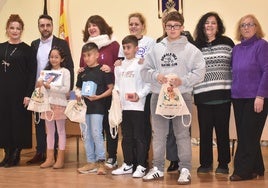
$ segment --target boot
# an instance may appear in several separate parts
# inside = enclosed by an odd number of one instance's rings
[[[10,152],[10,157],[8,161],[7,162],[4,167],[7,168],[11,167],[16,166],[19,164],[20,160],[20,156],[21,150],[20,148],[16,148],[13,152]],[[9,150],[11,151],[13,150],[11,150]]]
[[[4,148],[5,155],[3,159],[0,163],[0,167],[4,167],[5,165],[8,161],[10,157],[10,152],[8,148]]]
[[[53,166],[53,169],[59,169],[64,167],[64,156],[65,150],[58,150],[57,158],[56,162]]]
[[[45,162],[40,165],[40,168],[45,168],[52,167],[55,161],[54,158],[54,149],[47,149],[47,154]]]
[[[37,152],[36,153],[33,157],[33,158],[26,162],[27,165],[38,164],[40,164],[44,162],[46,158],[46,157],[45,153]]]

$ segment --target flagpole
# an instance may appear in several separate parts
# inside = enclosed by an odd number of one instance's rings
[[[44,5],[43,14],[46,15],[48,14],[47,9],[47,0],[44,0]]]

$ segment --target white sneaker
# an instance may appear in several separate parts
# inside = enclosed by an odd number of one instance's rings
[[[118,166],[117,161],[116,159],[112,158],[108,158],[106,162],[105,161],[105,166],[109,168],[109,169],[116,168]]]
[[[158,170],[158,168],[156,167],[154,167],[147,173],[148,174],[143,177],[143,181],[149,181],[156,180],[160,180],[164,178],[164,173],[162,171]]]
[[[146,168],[142,167],[144,166],[138,165],[135,172],[133,173],[132,177],[135,178],[142,178],[145,174]]]
[[[114,175],[120,175],[129,174],[133,173],[133,165],[128,165],[125,163],[123,163],[123,165],[115,170],[114,170],[111,172],[113,176]]]
[[[178,180],[178,184],[183,185],[192,183],[191,182],[191,175],[188,169],[184,168],[182,168],[180,172],[180,175]]]

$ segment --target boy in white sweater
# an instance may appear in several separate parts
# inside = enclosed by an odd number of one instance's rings
[[[132,176],[135,178],[140,178],[145,175],[146,151],[145,128],[145,120],[144,107],[146,96],[150,91],[150,84],[144,82],[141,77],[140,72],[143,64],[139,64],[139,58],[136,58],[135,55],[138,49],[138,39],[133,35],[127,35],[122,41],[123,48],[124,54],[126,59],[122,61],[122,65],[115,67],[114,74],[115,72],[115,89],[119,92],[121,105],[123,110],[122,125],[122,133],[123,137],[122,142],[122,146],[124,161],[123,165],[117,169],[112,171],[113,175],[133,174]],[[135,172],[133,173],[134,158],[137,160],[137,167]]]

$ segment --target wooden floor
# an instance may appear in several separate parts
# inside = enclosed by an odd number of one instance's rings
[[[164,181],[144,182],[140,179],[135,179],[130,176],[132,175],[118,176],[112,176],[110,172],[106,175],[103,176],[94,174],[78,174],[76,170],[77,168],[85,163],[85,155],[83,145],[80,139],[80,150],[79,161],[77,161],[76,150],[76,137],[67,138],[67,143],[65,164],[65,168],[57,170],[51,169],[40,169],[39,166],[28,166],[24,163],[34,155],[34,150],[24,150],[22,153],[22,158],[20,166],[11,168],[0,168],[0,188],[18,187],[23,188],[30,188],[34,187],[45,188],[84,188],[88,188],[92,187],[97,188],[107,187],[112,188],[117,187],[138,188],[136,187],[149,188],[167,188],[178,187],[177,182],[178,176],[178,172],[169,173],[165,173]],[[192,183],[189,185],[182,185],[180,186],[195,188],[224,188],[228,187],[231,188],[235,187],[244,188],[261,188],[268,187],[268,171],[263,178],[253,180],[238,182],[231,182],[228,180],[228,176],[217,176],[213,173],[206,175],[197,175],[196,170],[198,166],[198,160],[199,146],[192,146],[193,154],[193,168],[191,173],[192,175]],[[266,169],[268,169],[268,147],[262,147]],[[121,145],[118,150],[118,160],[121,165],[122,163],[122,156]],[[230,170],[232,173],[232,164],[230,164]],[[0,158],[2,158],[2,152],[0,152]],[[214,148],[215,157],[216,155],[216,149]],[[217,164],[213,164],[215,169]],[[169,166],[167,162],[165,166]]]

